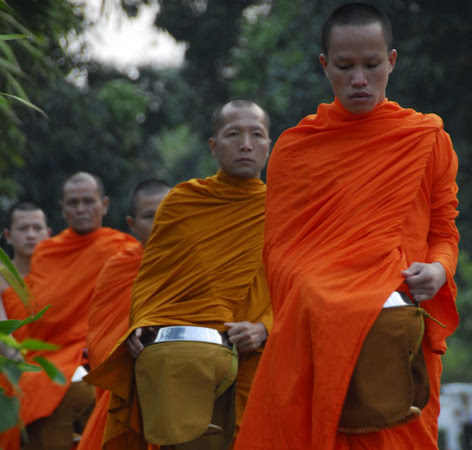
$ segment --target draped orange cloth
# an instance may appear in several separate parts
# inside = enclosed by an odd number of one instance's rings
[[[458,233],[454,223],[457,212],[456,186],[457,158],[439,116],[424,115],[385,100],[368,114],[352,115],[336,99],[333,103],[320,105],[316,115],[309,116],[283,134],[275,145],[268,168],[264,258],[274,311],[274,325],[260,362],[235,448],[239,450],[264,449],[402,449],[437,449],[437,420],[439,409],[440,354],[446,350],[445,338],[454,331],[458,323],[455,301],[456,288],[453,279],[457,257]],[[337,426],[351,375],[364,339],[390,293],[398,288],[407,289],[400,272],[415,261],[424,262],[440,261],[447,272],[447,282],[433,299],[421,305],[447,326],[446,330],[426,318],[426,333],[423,346],[431,384],[431,397],[419,420],[391,430],[361,435],[343,435],[337,432]]]
[[[146,246],[142,263],[133,290],[130,318],[130,328],[121,342],[136,328],[154,325],[194,325],[224,330],[224,323],[244,320],[263,323],[269,331],[272,323],[272,313],[262,260],[265,192],[265,184],[258,179],[240,179],[219,171],[217,175],[203,179],[194,179],[177,185],[164,199],[157,212],[151,236]],[[105,433],[106,449],[135,449],[146,448],[141,428],[139,408],[135,394],[133,362],[124,345],[119,345],[105,363],[88,375],[87,381],[112,391],[107,427]],[[255,370],[249,363],[246,370]]]
[[[143,247],[139,242],[111,257],[105,265],[97,279],[95,289],[90,303],[89,332],[87,337],[89,365],[91,369],[98,367],[107,357],[120,338],[127,330],[129,326],[129,315],[133,280],[137,275],[143,254]],[[98,450],[102,449],[102,443],[106,422],[110,395],[109,392],[96,387],[96,394],[97,402],[87,424],[78,447],[79,450]]]
[[[29,325],[29,336],[59,345],[61,349],[53,351],[35,351],[28,355],[28,361],[37,356],[44,356],[56,365],[64,374],[67,382],[62,386],[52,382],[44,372],[23,374],[20,380],[20,387],[23,392],[21,414],[25,424],[49,415],[54,411],[67,391],[76,368],[84,362],[84,352],[88,327],[89,304],[98,274],[108,259],[117,252],[136,241],[131,235],[109,228],[104,227],[90,233],[81,236],[71,229],[66,229],[58,235],[39,243],[34,251],[29,278],[29,284],[34,298],[33,309],[38,311],[48,305],[52,305],[46,312],[41,319]]]

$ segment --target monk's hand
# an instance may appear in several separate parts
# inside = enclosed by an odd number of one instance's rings
[[[136,358],[141,352],[144,348],[144,346],[140,339],[141,335],[142,337],[143,329],[141,328],[137,328],[129,335],[126,341],[127,346],[130,354],[133,358]]]
[[[257,323],[253,323],[246,321],[239,322],[225,323],[224,326],[228,329],[227,332],[230,342],[237,345],[238,351],[243,352],[256,350],[266,341],[268,334],[266,328],[261,322]]]
[[[424,263],[414,262],[410,267],[402,272],[406,282],[410,288],[410,291],[415,300],[419,302],[433,298],[446,281],[446,273],[444,268],[441,263],[437,262],[429,263]]]

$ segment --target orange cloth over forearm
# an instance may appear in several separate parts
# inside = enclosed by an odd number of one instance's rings
[[[262,263],[262,253],[264,218],[265,184],[257,179],[239,179],[219,171],[216,175],[203,180],[195,179],[176,186],[162,202],[156,215],[152,234],[146,246],[141,267],[133,289],[129,332],[138,327],[157,325],[194,325],[210,327],[223,331],[224,323],[242,319],[252,321],[262,321],[270,331],[272,320],[269,295]],[[139,412],[133,388],[133,369],[131,359],[123,345],[118,347],[106,362],[88,376],[87,380],[113,392],[105,439],[107,449],[145,448],[139,421]]]
[[[139,242],[123,250],[109,259],[98,277],[90,305],[89,326],[89,332],[87,337],[89,362],[91,370],[95,368],[105,360],[122,335],[129,329],[129,316],[132,290],[132,286],[137,274],[143,255],[143,247]]]
[[[253,386],[236,446],[238,450],[263,449],[339,449],[355,440],[361,449],[406,449],[414,441],[414,448],[435,448],[441,362],[435,352],[445,351],[445,338],[453,332],[459,322],[454,301],[456,291],[453,278],[457,257],[458,234],[454,222],[457,212],[456,185],[457,159],[439,117],[404,109],[394,102],[384,101],[368,114],[352,115],[336,100],[332,105],[321,104],[316,115],[309,116],[283,134],[276,144],[269,165],[264,256],[274,310],[274,326],[265,348]],[[400,272],[415,261],[422,262],[440,261],[446,270],[448,282],[433,299],[421,305],[447,326],[446,331],[428,319],[424,346],[432,387],[431,399],[420,420],[395,430],[352,437],[337,434],[337,426],[351,374],[364,339],[390,293],[405,284]],[[379,441],[389,445],[377,447]]]
[[[87,337],[89,365],[92,370],[104,361],[119,339],[127,331],[129,324],[129,315],[132,287],[133,282],[138,272],[143,253],[143,247],[139,242],[123,250],[108,260],[97,279],[94,292],[90,303],[89,332]],[[107,415],[110,393],[97,387],[97,401],[91,416],[88,421],[77,450],[101,450]]]
[[[36,312],[48,305],[51,305],[41,319],[29,325],[29,336],[59,345],[60,349],[56,351],[35,351],[28,355],[28,360],[32,360],[35,356],[44,356],[56,365],[63,373],[67,381],[66,385],[62,386],[52,382],[44,372],[36,373],[24,373],[20,381],[20,388],[24,392],[21,411],[24,422],[28,424],[37,419],[50,415],[61,401],[69,385],[74,371],[84,361],[83,352],[86,347],[86,337],[88,330],[88,322],[89,304],[98,274],[107,260],[125,246],[137,242],[132,236],[109,228],[102,228],[85,235],[79,235],[69,228],[58,235],[38,244],[33,255],[31,270],[29,276],[30,287],[34,297],[33,308]]]

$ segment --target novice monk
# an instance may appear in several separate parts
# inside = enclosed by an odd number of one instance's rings
[[[441,355],[446,349],[445,339],[455,330],[458,320],[455,304],[456,287],[453,280],[458,248],[456,183],[457,159],[440,117],[402,108],[384,97],[388,78],[395,65],[397,53],[392,47],[390,22],[376,7],[356,3],[342,6],[331,15],[323,29],[321,63],[334,91],[334,103],[320,105],[316,114],[307,117],[282,135],[276,144],[269,164],[264,255],[274,310],[274,326],[258,369],[236,445],[237,450],[265,449],[336,450],[348,449],[429,450],[437,448]],[[422,347],[431,389],[428,402],[426,379],[417,378],[416,364],[422,364],[421,341],[422,311],[408,304],[415,300],[447,329],[426,318]],[[371,333],[377,336],[386,331],[391,343],[371,353]],[[346,426],[346,413],[351,407],[358,408],[352,419],[367,419],[359,428]],[[385,399],[404,408],[383,416],[384,408],[391,406]],[[402,366],[396,367],[395,351],[403,357]],[[358,377],[363,361],[371,368]],[[377,389],[369,400],[362,394],[372,394],[372,388]],[[397,387],[409,392],[404,398]],[[418,388],[424,389],[418,397]]]
[[[7,214],[7,222],[3,233],[7,242],[13,248],[13,255],[12,262],[28,284],[28,274],[30,270],[31,257],[37,244],[50,236],[51,231],[48,227],[46,217],[42,209],[30,202],[19,202],[11,206]],[[23,303],[12,289],[0,275],[0,320],[13,319],[25,319],[29,314]],[[11,450],[17,450],[20,446],[20,430],[18,426],[0,434],[0,448]],[[18,352],[0,345],[0,352],[4,356],[16,359],[21,357]],[[13,333],[15,338],[20,341],[27,337],[27,328],[23,326]],[[2,385],[8,392],[12,392],[10,383],[2,379]]]
[[[50,380],[44,372],[23,374],[20,380],[20,387],[23,392],[21,414],[26,425],[29,440],[24,449],[70,449],[74,428],[81,432],[94,404],[93,388],[81,380],[81,365],[86,361],[85,356],[89,304],[97,276],[107,260],[117,252],[136,241],[132,236],[110,228],[102,227],[102,219],[107,212],[109,200],[104,194],[102,182],[98,177],[84,172],[78,172],[63,183],[61,209],[69,227],[59,234],[38,244],[33,256],[29,278],[30,286],[34,300],[31,308],[36,312],[48,305],[52,305],[41,319],[29,325],[29,336],[61,346],[58,350],[45,352],[39,351],[31,352],[27,358],[33,362],[34,357],[43,356],[55,364],[66,378],[66,385],[59,385]]]
[[[129,313],[131,297],[132,284],[138,272],[143,253],[143,249],[150,235],[156,211],[160,203],[168,192],[170,188],[167,184],[156,179],[150,179],[139,183],[131,193],[128,211],[127,223],[139,242],[111,257],[100,272],[90,304],[89,323],[89,332],[87,337],[89,365],[92,370],[104,361],[121,336],[125,333],[129,326]],[[105,427],[110,393],[101,389],[96,388],[96,404],[79,443],[78,450],[100,450],[102,446],[103,435]]]
[[[31,260],[33,252],[37,244],[50,236],[51,231],[48,227],[46,217],[42,209],[33,203],[29,202],[20,202],[11,206],[7,214],[7,222],[3,233],[7,242],[13,248],[13,255],[12,262],[22,276],[26,277],[30,270]],[[0,320],[11,319],[24,319],[28,313],[20,299],[16,296],[15,292],[10,288],[5,280],[0,275]]]
[[[146,449],[146,441],[167,448],[211,450],[228,448],[233,438],[234,418],[233,382],[237,370],[233,347],[234,343],[240,353],[236,406],[239,421],[263,344],[271,326],[272,316],[262,260],[265,185],[259,178],[269,153],[269,122],[266,114],[259,106],[246,100],[236,100],[217,109],[213,116],[213,136],[209,142],[213,156],[217,159],[220,169],[216,175],[203,179],[193,179],[175,186],[163,201],[156,215],[153,230],[145,249],[143,261],[134,285],[129,328],[120,345],[103,365],[89,374],[87,380],[112,391],[104,448],[113,449]],[[143,342],[151,343],[158,328],[160,340],[172,325],[182,327],[158,343],[143,348]],[[136,387],[139,391],[140,401],[138,406]],[[134,369],[136,356],[136,377]]]

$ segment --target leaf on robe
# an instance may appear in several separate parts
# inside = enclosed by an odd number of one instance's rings
[[[53,381],[61,385],[65,384],[66,380],[64,376],[60,370],[52,363],[43,357],[37,355],[34,359],[44,370],[51,379]]]

